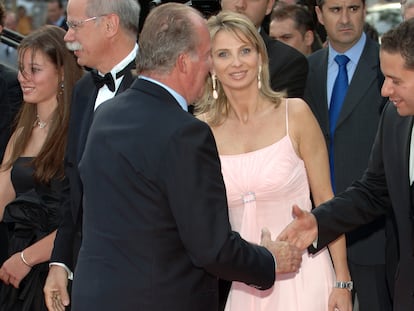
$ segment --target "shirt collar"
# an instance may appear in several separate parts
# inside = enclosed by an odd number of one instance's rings
[[[183,110],[188,111],[188,105],[184,97],[182,96],[174,90],[166,85],[158,81],[148,77],[140,75],[139,78],[145,80],[149,81],[158,85],[162,87],[168,91],[175,99],[179,104]]]
[[[110,72],[115,82],[117,80],[116,75],[117,73],[123,69],[129,64],[134,61],[138,52],[138,44],[135,44],[134,48],[133,49],[121,62],[114,66]],[[104,74],[100,72],[98,73],[103,76]],[[121,78],[120,76],[119,79]]]
[[[366,41],[366,34],[363,32],[359,40],[348,50],[343,53],[338,53],[329,43],[329,54],[328,63],[330,64],[333,62],[336,55],[341,54],[346,55],[350,60],[353,64],[357,64],[363,51]]]

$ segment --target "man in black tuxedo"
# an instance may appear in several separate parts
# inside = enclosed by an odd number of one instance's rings
[[[197,10],[183,4],[169,3],[157,7],[148,15],[140,36],[137,66],[140,76],[126,92],[102,105],[96,112],[79,168],[84,188],[84,208],[83,239],[73,283],[73,309],[79,311],[93,310],[108,311],[146,310],[157,311],[216,311],[218,306],[218,277],[231,280],[238,280],[262,289],[273,287],[275,276],[275,257],[277,261],[277,272],[296,271],[300,262],[300,253],[293,246],[271,242],[269,231],[262,242],[267,248],[248,243],[230,229],[224,184],[214,138],[208,126],[187,112],[188,104],[196,101],[203,93],[206,78],[211,67],[211,53],[210,38],[205,19]]]
[[[393,311],[405,311],[414,310],[414,203],[414,133],[413,129],[414,113],[414,98],[413,94],[414,80],[414,18],[401,24],[383,36],[380,51],[380,63],[385,79],[382,89],[382,95],[390,99],[383,111],[367,169],[360,180],[356,182],[344,192],[313,210],[311,214],[294,207],[294,213],[297,218],[279,237],[280,240],[286,240],[294,243],[299,247],[304,248],[314,242],[317,235],[317,248],[320,249],[343,233],[348,232],[370,222],[386,214],[391,210],[394,212],[397,229],[398,251],[398,266],[395,275],[393,306]],[[372,286],[376,286],[376,280],[372,279]],[[387,244],[389,238],[387,233]]]
[[[345,0],[340,4],[335,0],[317,0],[316,10],[319,21],[325,28],[329,38],[329,42],[327,47],[314,53],[308,57],[309,71],[304,98],[311,108],[318,121],[327,142],[331,164],[331,179],[334,193],[339,193],[343,191],[362,175],[366,167],[380,118],[381,111],[386,101],[381,95],[381,88],[384,78],[380,70],[379,57],[379,44],[371,39],[363,32],[365,17],[365,0]],[[385,263],[386,259],[385,250],[385,216],[346,235],[348,263],[354,287],[353,292],[357,294],[360,311],[369,310],[388,311],[392,308],[387,286]],[[349,85],[335,126],[333,119],[329,117],[332,106],[334,84],[339,66],[334,60],[337,55],[344,55],[350,59],[346,67]],[[376,286],[372,286],[372,279],[376,279]]]
[[[270,38],[263,28],[262,24],[266,16],[271,13],[275,0],[221,0],[221,6],[223,10],[228,10],[246,15],[255,25],[259,30],[266,45],[267,51],[269,58],[269,69],[272,89],[276,91],[286,91],[288,96],[292,98],[295,97],[303,98],[306,83],[306,79],[308,72],[308,65],[306,57],[295,49],[277,40]]]
[[[68,305],[70,301],[67,290],[68,279],[74,270],[78,253],[81,237],[83,189],[78,170],[78,164],[82,156],[91,123],[97,106],[127,89],[135,78],[130,70],[135,65],[135,59],[138,48],[136,41],[137,37],[140,8],[136,0],[69,0],[67,8],[69,29],[65,37],[68,47],[73,50],[78,59],[79,64],[93,69],[78,82],[73,93],[70,122],[69,123],[68,141],[65,160],[65,172],[69,182],[69,187],[62,195],[62,205],[65,215],[63,221],[58,230],[51,259],[49,275],[44,289],[47,303],[49,310],[54,310],[53,305],[57,301],[52,299],[55,294],[59,294],[59,306]]]

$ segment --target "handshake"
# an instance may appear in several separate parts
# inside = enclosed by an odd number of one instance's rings
[[[298,206],[293,206],[293,214],[295,218],[280,234],[275,241],[271,241],[271,234],[268,229],[262,229],[261,241],[261,245],[268,249],[273,255],[277,264],[276,273],[286,273],[297,272],[299,269],[301,264],[303,251],[317,238],[317,225],[316,220],[311,213],[303,211]]]

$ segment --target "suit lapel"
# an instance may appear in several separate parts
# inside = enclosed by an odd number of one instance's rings
[[[123,77],[122,81],[116,93],[116,95],[117,95],[123,92],[130,87],[133,81],[135,80],[136,76],[135,67],[136,69],[135,59],[127,65],[122,71],[127,70]]]
[[[329,116],[327,94],[326,88],[327,82],[327,67],[328,49],[324,49],[316,53],[320,53],[317,58],[313,59],[311,65],[309,75],[307,82],[309,85],[307,88],[307,92],[309,92],[309,99],[312,103],[312,110],[319,122],[325,138],[328,134],[329,124]]]
[[[83,152],[86,141],[89,131],[90,126],[93,120],[94,111],[96,98],[98,93],[98,91],[91,78],[91,83],[87,85],[91,88],[88,89],[93,91],[93,96],[91,96],[91,92],[82,92],[79,101],[84,105],[85,105],[84,109],[79,117],[79,121],[80,131],[79,136],[78,145],[76,150],[78,151],[77,156],[77,162],[79,162]],[[130,70],[124,76],[122,80],[121,84],[116,93],[117,95],[129,88],[131,84],[135,77]]]
[[[90,75],[90,83],[84,85],[90,87],[88,91],[83,91],[77,100],[83,105],[84,105],[84,109],[81,111],[81,115],[78,116],[79,136],[78,144],[76,149],[77,151],[77,162],[78,164],[83,153],[85,144],[91,123],[92,123],[95,104],[96,96],[97,98],[98,91]],[[91,97],[91,93],[93,94]]]
[[[351,82],[348,89],[347,94],[338,119],[336,127],[339,127],[347,118],[352,112],[357,105],[364,104],[363,99],[369,88],[373,87],[372,84],[375,83],[378,73],[378,51],[372,42],[371,43],[367,37],[367,40]]]
[[[408,118],[402,118],[400,122],[397,125],[397,133],[402,133],[399,135],[397,135],[397,146],[400,146],[400,148],[396,150],[401,150],[401,161],[396,161],[399,168],[397,166],[396,172],[398,172],[399,176],[403,176],[402,189],[402,194],[407,202],[411,202],[410,193],[410,186],[409,182],[404,182],[404,181],[409,181],[409,165],[410,153],[411,135],[413,123],[413,116]]]

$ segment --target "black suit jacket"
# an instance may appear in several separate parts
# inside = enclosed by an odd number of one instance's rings
[[[295,97],[303,98],[308,70],[308,63],[306,57],[301,53],[295,49],[277,40],[272,39],[262,29],[260,33],[261,34],[266,46],[269,59],[269,63],[270,81],[272,89],[276,91],[286,91],[288,96],[292,98]]]
[[[335,185],[337,193],[343,191],[362,175],[366,167],[379,122],[381,111],[385,100],[380,94],[382,83],[384,79],[379,66],[379,45],[367,37],[366,43],[349,86],[339,117],[335,131],[334,146]],[[311,54],[308,59],[310,68],[304,98],[311,108],[319,123],[328,145],[330,140],[329,127],[329,115],[327,93],[327,77],[328,47]],[[348,254],[348,259],[355,263],[362,265],[385,264],[385,246],[384,217],[372,223],[347,234]]]
[[[117,310],[186,311],[218,310],[218,277],[245,282],[264,289],[272,286],[275,278],[275,265],[271,253],[264,248],[247,242],[231,229],[228,218],[227,202],[216,145],[209,126],[185,112],[165,89],[149,81],[139,79],[134,82],[129,90],[99,107],[95,114],[80,166],[80,171],[84,189],[84,211],[83,238],[74,280],[72,298],[74,310]]]
[[[55,240],[51,260],[53,262],[58,262],[66,264],[73,271],[80,246],[82,215],[82,202],[83,190],[82,183],[79,176],[78,164],[83,153],[90,126],[93,119],[95,102],[98,91],[93,81],[91,73],[86,73],[76,85],[72,97],[71,114],[69,124],[68,139],[65,160],[65,173],[69,183],[69,187],[64,190],[62,194],[62,203],[64,211],[63,221],[59,227]],[[127,72],[124,77],[118,90],[117,94],[121,93],[129,87],[135,78],[131,72]]]
[[[3,158],[4,153],[9,139],[12,133],[12,127],[16,117],[17,113],[20,108],[23,99],[20,85],[17,79],[17,71],[13,69],[2,64],[0,64],[0,134],[0,163]]]
[[[7,144],[12,133],[12,129],[15,118],[22,102],[22,94],[20,85],[17,79],[17,72],[14,70],[0,63],[0,164],[2,161]],[[8,244],[7,229],[5,224],[1,221],[0,226],[0,266],[8,257]]]
[[[351,231],[361,225],[368,223],[385,214],[392,208],[394,213],[397,227],[399,247],[399,260],[395,278],[394,301],[394,311],[405,311],[414,310],[414,274],[413,205],[410,199],[409,170],[409,150],[413,117],[401,117],[391,103],[385,106],[367,169],[360,180],[354,183],[348,190],[312,211],[318,220],[318,248],[322,248],[342,233]]]

